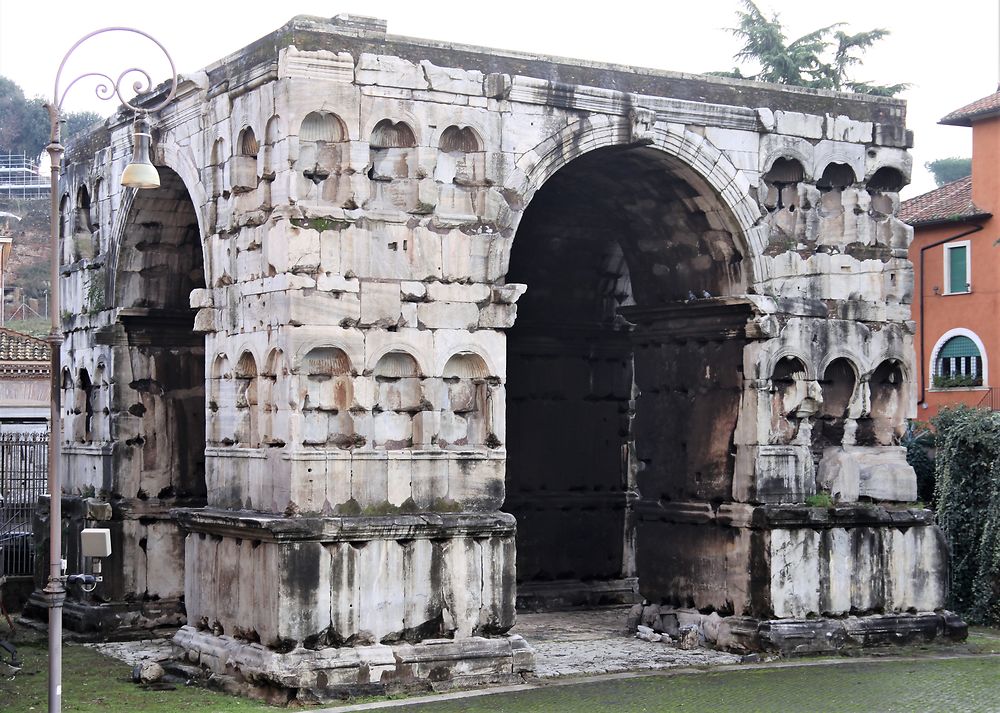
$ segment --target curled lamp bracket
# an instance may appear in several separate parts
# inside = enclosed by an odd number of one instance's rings
[[[58,113],[69,90],[80,80],[93,77],[100,80],[95,87],[95,95],[102,100],[111,100],[116,97],[123,105],[136,112],[141,113],[155,112],[166,106],[175,96],[178,82],[174,62],[164,45],[151,35],[135,28],[114,26],[95,30],[82,37],[67,51],[60,64],[55,78],[52,107]],[[138,95],[151,91],[153,86],[149,72],[137,67],[131,67],[124,70],[115,78],[101,72],[87,72],[76,77],[60,92],[60,81],[63,70],[70,57],[78,47],[93,37],[110,32],[124,32],[139,35],[154,43],[162,52],[170,65],[171,79],[170,89],[165,98],[154,106],[142,107],[132,103]],[[128,76],[139,75],[131,84],[132,93],[128,100],[123,93],[123,86]]]

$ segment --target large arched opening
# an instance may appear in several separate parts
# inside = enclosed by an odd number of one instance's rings
[[[116,364],[118,434],[122,435],[117,466],[128,474],[119,478],[125,497],[203,503],[205,495],[205,357],[204,335],[193,332],[195,310],[190,309],[190,291],[205,286],[205,270],[196,208],[180,176],[170,168],[159,167],[161,185],[157,189],[137,191],[123,221],[112,285],[114,303],[123,340]]]
[[[538,190],[519,221],[506,280],[529,286],[519,303],[517,321],[508,334],[508,448],[506,509],[517,517],[518,599],[521,607],[540,608],[633,601],[639,593],[686,607],[693,596],[684,570],[692,566],[691,548],[710,547],[696,528],[686,544],[685,516],[731,499],[735,457],[734,436],[741,395],[743,351],[750,308],[743,298],[753,274],[735,219],[705,179],[678,158],[652,146],[621,146],[596,149],[564,165]],[[667,518],[672,542],[657,541],[657,523]]]

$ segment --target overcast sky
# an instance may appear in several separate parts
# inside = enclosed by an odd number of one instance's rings
[[[389,33],[684,72],[700,72],[731,69],[739,41],[723,29],[734,25],[738,0],[700,0],[617,3],[552,2],[515,0],[496,2],[389,0],[380,2],[293,0],[288,2],[179,0],[164,2],[0,0],[0,73],[19,83],[28,95],[51,96],[53,80],[61,57],[78,38],[91,30],[110,25],[129,25],[152,33],[170,50],[180,73],[195,71],[281,26],[296,13],[328,17],[341,13],[376,15],[388,20]],[[971,130],[937,125],[937,120],[950,111],[996,91],[999,81],[1000,0],[952,0],[946,3],[922,3],[899,0],[838,0],[834,2],[760,1],[760,8],[778,12],[791,38],[834,22],[845,22],[853,33],[882,26],[893,33],[870,50],[857,78],[883,84],[907,82],[913,86],[901,96],[908,101],[908,125],[915,133],[913,181],[904,198],[935,187],[923,164],[937,158],[971,154]],[[84,71],[101,71],[115,76],[130,65],[148,68],[156,83],[169,75],[169,67],[119,34],[94,38],[76,53],[64,73],[64,83]],[[114,108],[95,99],[91,87],[80,82],[63,104],[66,111],[92,110],[108,115]]]

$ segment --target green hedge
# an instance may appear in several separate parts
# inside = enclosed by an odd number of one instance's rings
[[[952,550],[950,605],[963,614],[970,623],[1000,625],[1000,413],[962,406],[943,410],[931,421],[936,429],[935,492],[937,519]]]

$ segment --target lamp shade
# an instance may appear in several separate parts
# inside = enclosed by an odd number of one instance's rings
[[[135,120],[133,127],[133,152],[132,159],[121,176],[121,184],[125,187],[141,189],[158,188],[160,184],[158,173],[151,161],[150,154],[151,135],[149,122],[143,115]]]

